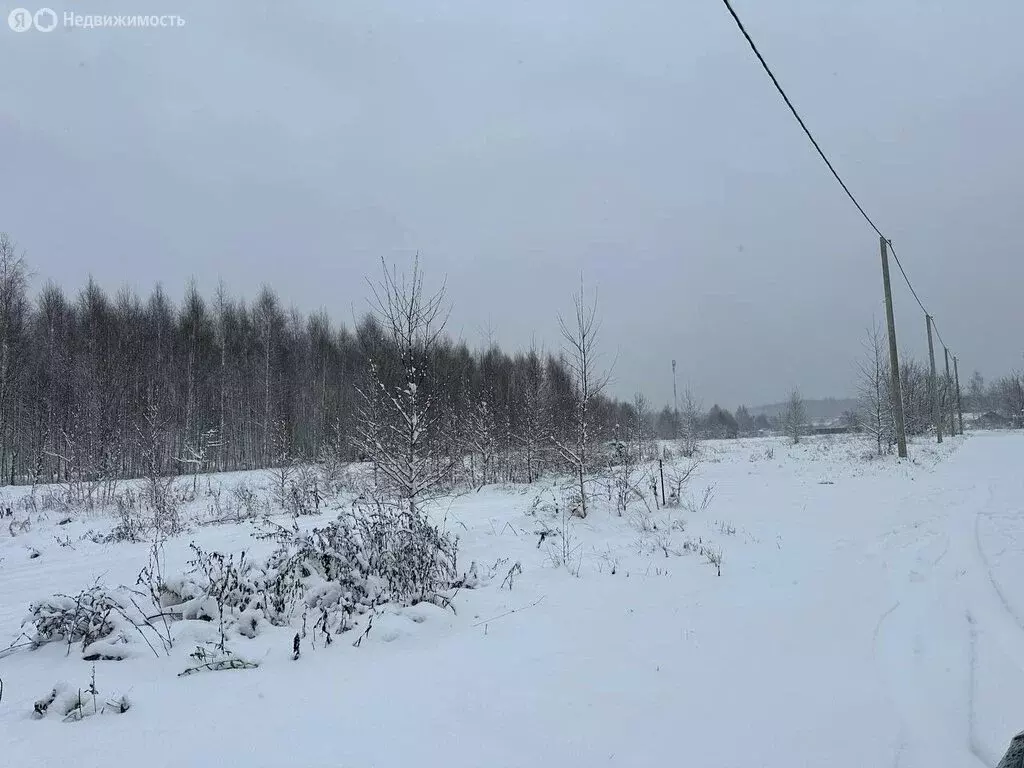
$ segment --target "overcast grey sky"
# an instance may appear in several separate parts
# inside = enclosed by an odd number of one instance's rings
[[[31,31],[19,34],[0,26],[0,225],[25,247],[36,274],[76,291],[90,274],[112,291],[125,284],[146,292],[159,280],[177,297],[192,275],[209,294],[222,276],[234,294],[252,297],[264,281],[301,310],[324,308],[344,323],[365,307],[363,280],[381,257],[402,262],[418,250],[432,280],[448,279],[453,331],[475,346],[488,326],[503,347],[558,346],[556,314],[568,310],[581,273],[600,296],[604,346],[619,396],[641,389],[657,402],[671,400],[671,358],[705,404],[779,401],[794,384],[813,397],[853,392],[853,362],[867,326],[883,317],[877,240],[821,164],[718,0],[519,0],[515,2],[396,0],[284,3],[259,0],[99,0],[51,8],[78,13],[178,14],[188,22],[182,28]],[[1024,105],[1024,2],[949,0],[735,0],[735,6],[805,118],[869,213],[893,241],[919,292],[966,369],[995,375],[1022,364],[1021,170]],[[919,356],[925,353],[924,322],[905,286],[895,287],[901,346]]]

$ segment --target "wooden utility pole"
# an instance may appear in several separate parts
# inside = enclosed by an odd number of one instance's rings
[[[677,435],[678,437],[679,424],[678,403],[676,381],[676,361],[674,358],[671,362],[673,378],[673,391],[674,413]]]
[[[958,358],[954,355],[954,369],[956,396],[956,404],[958,413],[959,427],[959,432],[962,436],[964,433],[963,418],[961,395],[958,372]]]
[[[887,243],[884,237],[880,237],[880,243],[887,325],[890,357],[892,401],[899,458],[907,458],[907,450],[898,353],[893,308],[890,282]]]
[[[944,400],[948,409],[950,423],[949,426],[949,434],[954,437],[957,433],[955,415],[952,402],[952,395],[953,397],[952,386],[953,382],[950,370],[950,357],[948,348],[944,346],[945,366],[945,390],[946,396]]]
[[[926,314],[927,339],[930,363],[930,368],[929,391],[931,402],[932,415],[936,431],[937,443],[941,444],[943,441],[942,428],[942,419],[941,412],[938,401],[937,380],[936,368],[932,332],[932,319],[930,315]]]

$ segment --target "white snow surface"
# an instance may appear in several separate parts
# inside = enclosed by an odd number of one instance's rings
[[[178,677],[195,646],[216,634],[212,624],[180,621],[172,654],[158,658],[144,647],[128,659],[95,663],[100,699],[124,693],[133,704],[129,712],[72,722],[31,716],[33,704],[61,681],[71,690],[88,688],[92,665],[61,642],[0,657],[0,764],[12,766],[243,766],[478,768],[633,766],[900,766],[993,766],[1024,724],[1024,435],[1001,432],[912,446],[913,461],[867,460],[868,446],[851,438],[811,439],[795,447],[773,439],[708,443],[688,493],[698,501],[709,484],[714,496],[706,510],[633,511],[620,517],[606,501],[571,527],[570,563],[562,566],[559,536],[538,546],[539,529],[562,529],[561,517],[531,503],[553,485],[489,487],[435,503],[434,515],[460,537],[460,571],[475,561],[485,583],[455,596],[455,613],[427,604],[384,612],[358,649],[352,645],[362,625],[327,648],[304,645],[300,660],[291,660],[292,628],[269,628],[254,639],[232,637],[231,649],[261,666]],[[30,603],[57,592],[74,594],[95,582],[132,585],[147,556],[148,544],[95,544],[83,534],[113,528],[113,518],[95,513],[61,526],[50,512],[17,536],[0,533],[0,649],[18,636]],[[183,570],[191,540],[207,549],[263,555],[271,545],[252,539],[252,525],[235,523],[195,527],[167,544],[168,572]],[[723,552],[721,575],[699,554],[682,549],[687,539]],[[523,569],[509,588],[501,582],[517,560]],[[247,482],[268,484],[267,474],[251,473]],[[0,495],[13,500],[26,489],[7,488]],[[235,483],[237,475],[213,477],[210,482]]]

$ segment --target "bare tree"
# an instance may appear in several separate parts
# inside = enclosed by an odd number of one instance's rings
[[[927,433],[933,424],[929,386],[930,375],[927,366],[905,354],[901,356],[900,375],[905,425],[907,435],[916,436]]]
[[[432,352],[441,338],[448,316],[444,304],[444,286],[432,295],[425,295],[418,255],[409,274],[399,275],[396,268],[389,269],[382,259],[383,276],[377,284],[368,281],[372,295],[372,309],[390,342],[399,352],[401,369],[394,376],[382,371],[376,360],[370,359],[367,384],[359,391],[362,398],[355,438],[356,446],[374,462],[380,487],[405,503],[413,513],[419,500],[437,488],[450,473],[451,459],[439,460],[436,449],[441,429],[440,416],[435,394],[428,391],[426,369]]]
[[[987,410],[986,403],[986,386],[985,379],[979,371],[975,370],[970,379],[968,385],[966,399],[970,411],[979,414]]]
[[[653,457],[653,452],[650,448],[651,426],[651,412],[648,400],[642,393],[638,392],[634,395],[633,407],[635,418],[634,437],[636,444],[636,450],[638,461],[644,461],[649,457]]]
[[[890,369],[887,357],[888,352],[878,326],[874,325],[869,331],[864,344],[865,354],[858,365],[858,398],[859,424],[863,432],[875,442],[877,454],[881,457],[884,448],[891,446],[894,435],[893,410],[889,394]]]
[[[574,297],[574,315],[569,320],[559,315],[559,323],[564,342],[565,359],[571,375],[574,400],[574,416],[572,426],[571,443],[552,437],[556,447],[572,469],[578,481],[579,499],[578,515],[585,518],[587,514],[587,497],[585,481],[594,435],[592,411],[595,399],[603,392],[610,378],[610,372],[599,372],[597,346],[600,324],[597,315],[597,300],[588,305],[582,284],[579,291]]]
[[[803,434],[806,417],[806,410],[800,390],[794,387],[789,396],[783,417],[783,421],[786,433],[794,445],[799,443]]]
[[[471,454],[471,461],[475,461],[477,455],[480,459],[480,478],[477,484],[475,470],[472,475],[473,484],[481,487],[496,480],[493,464],[498,447],[498,443],[496,435],[497,427],[494,410],[490,405],[487,396],[482,396],[470,410],[469,408],[466,441]]]
[[[702,404],[696,399],[691,390],[687,388],[684,394],[679,420],[679,436],[681,454],[690,459],[697,454],[700,446],[700,433],[703,408]]]
[[[1014,372],[999,379],[992,384],[992,399],[998,410],[1006,416],[1012,419],[1015,424],[1019,425],[1024,418],[1024,374]]]

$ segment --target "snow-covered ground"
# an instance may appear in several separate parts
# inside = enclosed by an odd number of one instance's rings
[[[232,637],[231,648],[260,667],[177,676],[192,661],[187,655],[214,630],[206,622],[180,622],[172,654],[95,663],[100,700],[125,693],[133,704],[128,712],[63,723],[61,716],[32,717],[33,704],[62,680],[73,690],[89,688],[93,665],[62,642],[0,656],[0,764],[15,766],[435,766],[476,768],[602,766],[994,766],[1024,717],[1024,435],[1000,432],[913,446],[914,461],[865,460],[866,446],[850,438],[812,439],[794,448],[774,439],[707,443],[702,464],[689,486],[690,508],[648,512],[640,503],[621,518],[607,502],[568,524],[554,509],[561,493],[550,482],[515,488],[490,487],[436,503],[435,515],[460,539],[460,571],[475,563],[484,583],[456,594],[453,611],[426,604],[384,612],[356,648],[359,627],[292,660],[292,629],[271,629],[252,639]],[[13,537],[0,532],[0,639],[16,640],[30,602],[57,593],[75,593],[95,582],[132,585],[147,559],[148,544],[94,543],[86,532],[111,530],[115,520],[96,513],[60,526],[60,515],[50,512]],[[166,545],[168,571],[183,569],[192,540],[206,549],[265,554],[271,545],[252,538],[250,524],[198,525]],[[210,482],[266,484],[269,477],[255,473]],[[4,489],[0,493],[13,502],[25,489]],[[711,561],[721,552],[721,576]],[[205,514],[202,497],[193,513]]]

